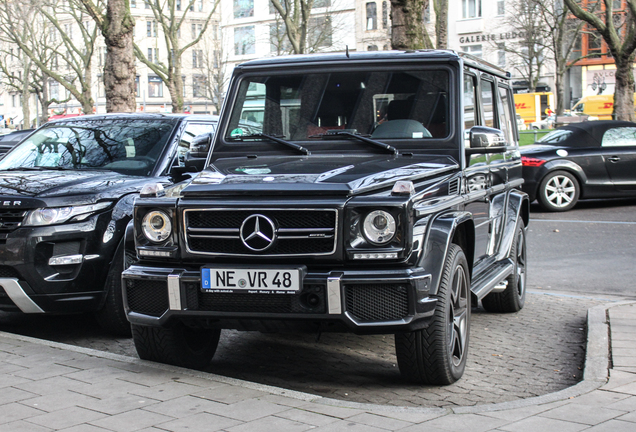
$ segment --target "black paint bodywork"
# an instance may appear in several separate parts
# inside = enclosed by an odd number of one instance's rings
[[[143,120],[168,119],[173,126],[168,140],[151,173],[147,176],[132,176],[108,170],[14,170],[0,172],[0,214],[4,223],[0,228],[0,278],[16,279],[26,297],[36,305],[22,311],[30,313],[73,313],[99,310],[105,300],[104,283],[110,270],[115,252],[122,241],[125,230],[132,216],[134,200],[143,186],[151,181],[169,185],[182,180],[181,173],[170,169],[175,159],[179,139],[187,122],[207,123],[211,121],[211,116],[183,115],[117,114],[101,116],[85,116],[48,122],[43,128],[57,123],[71,124],[89,119],[98,122],[102,119],[113,120],[139,119]],[[81,221],[44,226],[9,226],[11,212],[25,214],[30,210],[55,207],[67,207],[90,204],[109,201],[110,206]],[[79,254],[86,257],[81,264],[66,266],[50,266],[50,257],[65,254]],[[0,279],[0,310],[21,311],[2,286],[6,279]]]
[[[619,121],[591,121],[580,123],[576,123],[558,128],[558,130],[572,131],[571,135],[562,141],[551,143],[538,143],[522,147],[521,156],[546,161],[539,166],[531,166],[524,164],[523,169],[524,184],[522,188],[530,197],[531,202],[536,199],[541,182],[548,174],[557,170],[569,172],[576,177],[581,188],[580,199],[632,197],[636,195],[636,145],[615,147],[602,147],[603,134],[609,129],[619,127],[636,127],[636,123]]]
[[[256,151],[251,143],[225,141],[230,113],[224,109],[208,160],[208,167],[184,188],[168,189],[165,196],[139,199],[135,205],[135,215],[127,232],[126,246],[131,254],[143,249],[169,253],[167,257],[142,257],[123,273],[124,299],[129,321],[136,325],[167,326],[176,321],[185,321],[194,326],[251,330],[276,330],[349,331],[357,333],[392,333],[426,328],[434,312],[441,271],[450,243],[459,244],[466,252],[473,278],[473,296],[481,299],[509,274],[512,265],[508,255],[519,218],[528,223],[528,197],[517,189],[522,183],[520,158],[516,141],[492,155],[479,155],[486,162],[471,162],[464,150],[463,112],[460,100],[462,71],[484,75],[509,88],[506,74],[494,67],[449,51],[365,53],[296,56],[253,61],[236,67],[225,104],[230,107],[243,75],[297,71],[337,71],[375,67],[393,68],[439,67],[449,71],[451,85],[450,126],[449,136],[425,142],[415,140],[391,141],[400,154],[390,154],[357,141],[338,140],[300,143],[312,152],[305,156],[279,145],[263,146]],[[249,252],[202,253],[192,249],[188,239],[188,211],[200,210],[209,211],[247,212],[270,215],[277,211],[293,213],[309,209],[329,209],[337,212],[334,249],[325,253],[280,256]],[[282,313],[253,305],[270,299],[235,295],[236,304],[223,310],[216,301],[231,301],[233,297],[218,298],[201,292],[201,268],[208,265],[251,266],[257,268],[302,267],[304,276],[302,291],[294,295],[290,309]],[[378,284],[406,292],[408,309],[399,319],[361,319],[350,311],[349,290],[377,291]],[[397,243],[380,248],[371,245],[353,246],[351,222],[375,209],[383,209],[396,217],[401,234]],[[141,232],[141,221],[148,212],[161,209],[174,221],[172,235],[160,245],[150,243]],[[325,287],[317,309],[302,300],[315,285]],[[397,258],[377,260],[355,259],[354,253],[397,252]],[[397,181],[413,181],[414,194],[396,195],[391,190]],[[330,284],[338,284],[337,299],[330,299]],[[377,301],[383,305],[392,301]]]

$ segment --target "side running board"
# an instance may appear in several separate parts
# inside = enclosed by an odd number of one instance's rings
[[[489,271],[478,278],[472,281],[471,290],[479,299],[482,299],[509,276],[514,272],[514,264],[508,257],[507,259],[500,261],[493,265]]]

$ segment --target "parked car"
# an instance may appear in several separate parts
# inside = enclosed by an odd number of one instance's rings
[[[537,143],[521,148],[524,182],[523,189],[533,201],[535,198],[546,211],[567,211],[574,207],[579,199],[636,196],[636,123],[619,121],[595,121],[593,122],[575,123],[555,129],[544,136]]]
[[[139,114],[70,117],[47,123],[10,151],[0,162],[0,310],[30,313],[62,313],[95,312],[99,322],[106,329],[119,334],[131,333],[123,310],[120,277],[124,261],[123,232],[132,215],[133,202],[143,185],[151,180],[167,185],[184,177],[186,168],[179,163],[179,149],[188,147],[195,136],[214,129],[216,122],[209,116],[184,116]]]
[[[7,134],[0,136],[0,159],[10,150],[19,143],[31,133],[35,130],[33,129],[27,129],[21,130],[13,131]]]
[[[471,303],[479,301],[490,311],[515,312],[524,306],[526,282],[526,231],[529,207],[527,195],[517,189],[522,183],[512,92],[507,72],[474,58],[447,51],[406,51],[276,57],[248,62],[235,68],[216,135],[196,141],[197,154],[211,148],[206,169],[189,182],[165,189],[149,183],[134,204],[134,217],[126,231],[126,251],[140,260],[123,271],[124,301],[140,358],[195,368],[206,367],[214,355],[222,329],[277,331],[341,331],[362,334],[394,334],[399,369],[407,381],[448,385],[463,376],[469,344]],[[247,112],[258,125],[256,133],[240,126]]]

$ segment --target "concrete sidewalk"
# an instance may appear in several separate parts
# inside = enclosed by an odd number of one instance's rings
[[[259,431],[413,431],[535,431],[539,430],[582,431],[636,431],[636,303],[621,302],[594,307],[588,311],[588,338],[584,380],[573,387],[543,396],[506,403],[447,409],[435,408],[404,408],[351,403],[317,396],[144,361],[128,357],[0,332],[0,431],[176,431]]]

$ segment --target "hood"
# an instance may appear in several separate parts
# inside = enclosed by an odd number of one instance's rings
[[[73,197],[82,197],[91,196],[95,198],[89,201],[96,201],[101,199],[118,198],[127,193],[138,191],[143,185],[149,182],[149,178],[125,175],[110,171],[74,170],[52,171],[3,171],[0,176],[0,196],[6,197],[43,198],[68,198],[69,202],[73,201]]]
[[[222,195],[277,195],[281,194],[346,195],[353,195],[390,187],[398,180],[408,180],[415,181],[441,175],[458,168],[457,162],[449,157],[417,155],[412,156],[374,155],[354,156],[350,155],[334,156],[313,156],[286,157],[232,158],[217,160],[211,167],[204,171],[182,191],[183,196]]]

